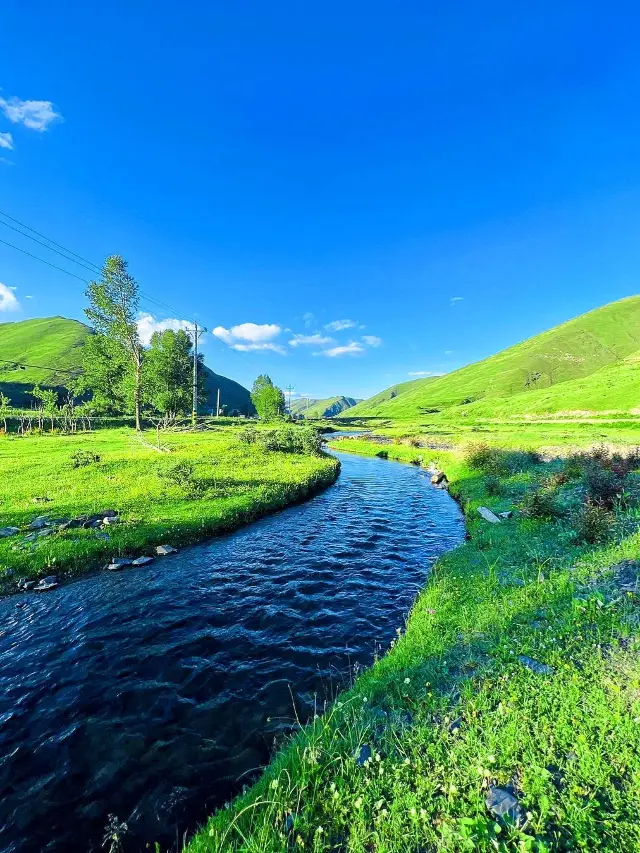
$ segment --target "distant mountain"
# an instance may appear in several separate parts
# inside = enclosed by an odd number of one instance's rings
[[[353,398],[344,396],[337,396],[321,400],[313,399],[299,399],[291,402],[291,409],[294,414],[300,414],[310,418],[329,418],[337,415],[356,405],[359,401]]]
[[[530,408],[541,412],[546,404],[550,411],[586,408],[585,390],[589,389],[589,403],[599,409],[616,409],[620,389],[626,405],[631,399],[627,390],[633,368],[624,365],[625,360],[640,351],[640,296],[633,296],[604,306],[562,324],[488,358],[445,375],[402,383],[360,403],[349,412],[349,417],[375,417],[413,419],[429,414],[463,412],[488,415],[494,411],[508,410],[514,406],[523,414]],[[633,405],[639,407],[640,399]],[[606,390],[606,397],[599,397]]]
[[[90,328],[81,322],[60,317],[50,317],[0,324],[0,388],[16,406],[29,406],[32,400],[28,393],[36,382],[46,387],[63,389],[70,375],[66,372],[82,368],[82,349],[85,341],[91,333]],[[199,402],[201,412],[215,411],[218,387],[220,390],[220,404],[226,413],[252,414],[254,410],[248,390],[235,381],[219,375],[205,366],[205,393]],[[24,369],[11,361],[29,364]]]

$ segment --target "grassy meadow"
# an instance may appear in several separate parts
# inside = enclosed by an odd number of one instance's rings
[[[257,784],[213,817],[188,845],[190,853],[209,851],[351,853],[402,853],[432,850],[457,851],[640,850],[640,621],[638,616],[640,561],[640,462],[631,450],[628,459],[600,450],[550,458],[538,453],[484,444],[469,450],[416,448],[407,443],[380,444],[349,439],[334,443],[336,447],[410,461],[434,462],[448,473],[452,492],[466,512],[469,540],[440,560],[389,650],[279,753]],[[480,505],[515,515],[494,525],[478,515]]]
[[[167,543],[179,547],[234,528],[305,497],[334,480],[339,469],[335,460],[323,455],[281,452],[266,449],[259,443],[241,442],[239,429],[228,427],[196,432],[161,432],[162,453],[157,451],[155,430],[138,437],[131,428],[107,429],[72,435],[0,435],[0,499],[2,527],[20,527],[21,533],[0,539],[0,582],[4,591],[14,589],[17,577],[36,578],[45,574],[76,574],[104,565],[111,557],[153,554],[154,546]],[[109,509],[117,511],[119,522],[100,529],[67,529],[39,537],[27,528],[39,516],[62,520]]]

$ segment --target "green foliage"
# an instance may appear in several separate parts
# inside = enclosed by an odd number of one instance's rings
[[[603,504],[593,502],[589,500],[572,516],[572,530],[576,541],[591,544],[596,544],[604,541],[611,532],[615,517],[613,513],[605,508]]]
[[[315,428],[292,425],[284,425],[276,429],[262,430],[256,430],[253,440],[266,451],[298,454],[319,455],[322,450],[322,441],[320,433]]]
[[[121,379],[120,388],[131,388],[137,430],[141,430],[142,378],[143,350],[140,341],[137,323],[139,307],[139,290],[136,280],[128,273],[126,260],[114,254],[106,259],[100,282],[89,282],[86,293],[90,306],[84,311],[96,334],[98,342],[94,349],[94,357],[103,361],[115,357],[119,370],[126,370]],[[107,372],[111,369],[105,365],[101,371]],[[89,374],[85,381],[92,381]]]
[[[504,476],[523,472],[540,463],[541,456],[534,450],[507,450],[484,443],[471,445],[468,449],[466,455],[466,461],[471,468],[495,475]]]
[[[253,385],[251,393],[251,400],[261,420],[270,421],[278,419],[285,412],[285,399],[282,390],[275,386],[268,375],[264,374],[257,377]]]
[[[172,417],[190,412],[192,408],[193,368],[193,348],[191,340],[185,331],[181,329],[177,331],[169,330],[153,333],[150,348],[145,355],[144,364],[144,384],[146,400],[156,411]],[[203,390],[204,378],[200,370],[198,374],[199,391]],[[199,353],[198,358],[200,367],[203,363],[203,356]]]
[[[552,489],[543,487],[532,489],[527,491],[519,505],[520,510],[523,516],[535,519],[540,519],[547,520],[561,514],[557,502],[556,495]]]
[[[329,418],[341,415],[360,401],[353,398],[341,395],[337,395],[333,397],[322,399],[313,399],[299,398],[292,401],[291,410],[293,414],[300,415],[306,418],[313,419]]]
[[[0,420],[3,424],[5,433],[7,430],[7,420],[10,416],[12,414],[13,408],[11,404],[11,400],[5,394],[0,391]]]
[[[85,450],[78,450],[71,455],[72,468],[78,468],[85,467],[94,464],[99,463],[101,459],[100,455],[91,451]]]
[[[485,489],[488,495],[495,497],[500,496],[503,491],[502,482],[498,476],[492,474],[485,476]]]

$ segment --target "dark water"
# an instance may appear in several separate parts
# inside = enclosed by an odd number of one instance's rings
[[[27,594],[0,601],[0,850],[17,853],[100,850],[109,813],[128,824],[125,849],[136,852],[157,839],[166,850],[187,830],[192,830],[268,761],[273,742],[294,723],[293,699],[300,719],[307,719],[342,682],[351,665],[371,663],[376,645],[386,648],[410,607],[435,557],[459,543],[465,533],[459,509],[446,493],[434,489],[418,469],[390,462],[341,454],[342,473],[336,485],[304,505],[291,508],[242,530],[141,568],[89,577],[43,595]]]

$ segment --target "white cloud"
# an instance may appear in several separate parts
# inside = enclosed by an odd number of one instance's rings
[[[371,347],[379,347],[383,342],[381,338],[377,336],[373,335],[363,335],[362,339],[364,343]]]
[[[7,150],[13,150],[14,147],[12,134],[8,132],[0,132],[0,148],[3,148]]]
[[[454,354],[454,351],[452,350],[446,350],[445,349],[444,354],[448,356]]]
[[[412,371],[407,374],[413,377],[431,377],[443,375],[441,373],[432,371]]]
[[[20,305],[12,289],[4,284],[0,282],[0,312],[10,312],[19,310]]]
[[[450,303],[452,305],[456,303],[464,300],[464,297],[459,296],[455,296],[451,298]]]
[[[307,312],[302,317],[304,324],[306,328],[310,328],[315,325],[316,321],[315,315],[311,312]]]
[[[191,326],[190,322],[186,320],[170,319],[158,320],[152,314],[144,312],[140,312],[137,319],[137,325],[141,343],[147,347],[151,342],[152,335],[156,332],[162,332],[170,329],[176,331],[180,329],[186,329]]]
[[[0,163],[4,164],[5,165],[10,166],[14,165],[14,162],[4,157],[0,157]]]
[[[266,324],[244,323],[231,327],[230,329],[220,326],[213,329],[213,335],[217,337],[232,348],[242,352],[257,351],[271,351],[285,355],[286,349],[281,345],[273,341],[282,332],[282,328],[276,324]]]
[[[32,299],[35,298],[31,295],[25,295],[24,299]]]
[[[304,345],[314,345],[321,346],[335,343],[334,339],[328,336],[324,336],[320,334],[305,335],[299,334],[295,334],[293,338],[289,341],[289,345],[293,347]]]
[[[51,101],[31,100],[22,100],[14,96],[8,99],[0,97],[0,109],[13,124],[21,124],[28,128],[41,132],[45,132],[54,121],[63,119],[61,115],[56,112]]]
[[[347,345],[337,346],[332,348],[314,353],[314,355],[321,355],[333,358],[349,355],[353,356],[362,354],[365,351],[362,345],[356,342],[351,342]]]
[[[325,329],[336,332],[347,329],[355,328],[359,324],[355,321],[347,319],[333,321],[325,325]]]

